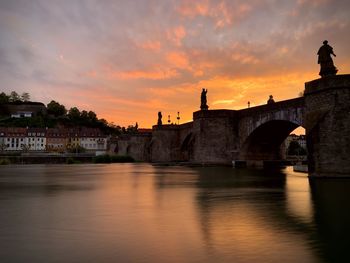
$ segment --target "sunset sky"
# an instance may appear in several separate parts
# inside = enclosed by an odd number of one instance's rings
[[[69,108],[76,105],[80,110],[94,110],[98,116],[116,124],[127,125],[138,122],[140,127],[150,127],[157,122],[157,112],[162,110],[163,116],[171,115],[174,122],[179,110],[182,122],[191,121],[193,111],[198,111],[200,104],[200,93],[202,88],[208,88],[208,102],[210,109],[245,109],[249,100],[252,106],[264,104],[271,93],[277,101],[297,97],[304,87],[304,83],[318,77],[319,68],[316,52],[326,38],[337,56],[334,60],[340,74],[350,73],[350,0],[251,0],[239,1],[233,0],[213,1],[129,0],[124,1],[26,0],[0,0],[0,67],[1,91],[8,93],[13,90],[19,93],[29,92],[33,101],[49,102],[54,99]]]

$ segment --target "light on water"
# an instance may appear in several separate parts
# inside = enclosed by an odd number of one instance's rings
[[[349,214],[349,194],[350,180],[318,180],[309,182],[305,174],[295,173],[288,169],[280,171],[237,169],[226,167],[159,167],[146,164],[120,164],[92,165],[37,165],[0,167],[0,248],[1,262],[282,262],[347,262],[347,248],[350,243]]]

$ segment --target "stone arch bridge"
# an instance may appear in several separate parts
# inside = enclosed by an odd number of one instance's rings
[[[284,159],[281,150],[281,144],[294,129],[300,126],[304,127],[306,132],[309,166],[309,172],[311,176],[350,176],[350,75],[339,75],[326,77],[306,83],[303,97],[278,102],[240,110],[202,110],[193,113],[193,121],[180,125],[171,125],[153,126],[152,133],[135,135],[119,141],[119,153],[132,155],[139,160],[154,162],[186,162],[206,165],[211,164],[229,164],[233,161],[252,163]]]

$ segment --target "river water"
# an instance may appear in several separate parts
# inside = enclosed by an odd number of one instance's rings
[[[228,167],[159,167],[146,164],[79,164],[75,165],[28,165],[0,167],[0,262],[285,262],[350,262],[350,180],[338,179],[308,180],[305,174],[295,173],[289,169],[278,171],[264,170],[235,169]]]

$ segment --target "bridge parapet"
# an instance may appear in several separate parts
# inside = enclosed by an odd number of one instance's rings
[[[232,118],[237,116],[237,111],[235,110],[219,109],[217,110],[205,110],[197,111],[193,113],[193,120],[196,120],[202,118]]]
[[[244,117],[254,115],[259,115],[264,112],[278,111],[282,111],[289,108],[304,107],[304,97],[298,97],[300,98],[296,98],[277,102],[269,104],[261,105],[245,109],[238,110],[239,117]]]
[[[305,83],[305,95],[309,95],[314,93],[323,92],[328,90],[343,89],[349,89],[350,87],[350,74],[342,74],[344,75],[340,75],[330,76],[308,82]]]

